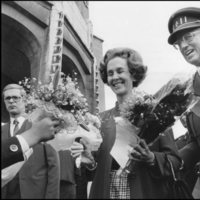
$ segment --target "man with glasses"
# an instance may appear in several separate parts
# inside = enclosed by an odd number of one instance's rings
[[[13,179],[5,185],[2,189],[1,197],[4,199],[36,199],[44,199],[48,198],[59,199],[59,188],[60,170],[58,154],[49,144],[43,143],[38,143],[33,148],[29,148],[25,153],[25,157],[29,157],[27,161],[23,165],[23,166]],[[3,90],[3,96],[6,108],[10,116],[10,122],[6,124],[2,127],[2,143],[4,144],[9,138],[13,138],[23,136],[25,132],[31,128],[35,128],[35,124],[33,124],[26,119],[25,108],[25,93],[24,89],[20,85],[14,84],[8,84]],[[15,144],[11,144],[9,149],[12,151],[17,151],[18,148]],[[49,127],[52,128],[54,131],[54,127]],[[3,154],[8,152],[2,152]]]
[[[174,47],[180,51],[186,61],[192,65],[196,66],[197,71],[195,74],[193,82],[194,94],[198,100],[200,97],[200,8],[193,7],[184,8],[179,10],[172,15],[169,20],[168,25],[169,31],[171,35],[169,36],[168,41],[169,45],[174,45]],[[190,143],[186,145],[186,146],[179,150],[180,154],[184,161],[186,170],[193,170],[195,164],[200,162],[200,99],[194,108],[187,114],[187,125],[188,129],[191,139]],[[194,179],[190,179],[190,185],[193,189],[195,183],[195,187],[193,191],[193,197],[200,199],[200,165],[197,164],[197,175]],[[188,173],[191,175],[193,173]]]

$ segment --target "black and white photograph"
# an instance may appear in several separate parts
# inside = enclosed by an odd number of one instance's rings
[[[1,135],[1,199],[200,199],[200,1],[1,1]]]

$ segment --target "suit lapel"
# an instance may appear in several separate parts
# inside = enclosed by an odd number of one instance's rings
[[[25,131],[31,128],[31,122],[27,120],[25,120],[22,125],[18,132],[17,131],[16,135],[20,134]]]
[[[200,96],[200,75],[197,73],[196,72],[193,83],[194,91],[195,95]]]
[[[11,137],[10,130],[10,122],[6,123],[6,124],[2,126],[2,131],[1,136],[2,134],[2,140],[7,139]],[[17,131],[16,135],[20,134],[25,131],[31,128],[32,124],[31,126],[32,123],[30,121],[26,120],[25,120],[22,125],[18,132]]]

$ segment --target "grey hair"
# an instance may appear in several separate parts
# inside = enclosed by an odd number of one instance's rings
[[[26,95],[26,93],[23,87],[17,84],[9,84],[5,86],[3,90],[2,95],[4,96],[5,91],[8,90],[12,89],[16,89],[20,90],[20,93],[22,97]]]

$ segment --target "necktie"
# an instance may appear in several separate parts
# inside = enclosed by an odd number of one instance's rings
[[[15,136],[19,129],[19,122],[16,118],[13,122],[14,125],[15,123],[15,125],[13,132],[14,137]]]

